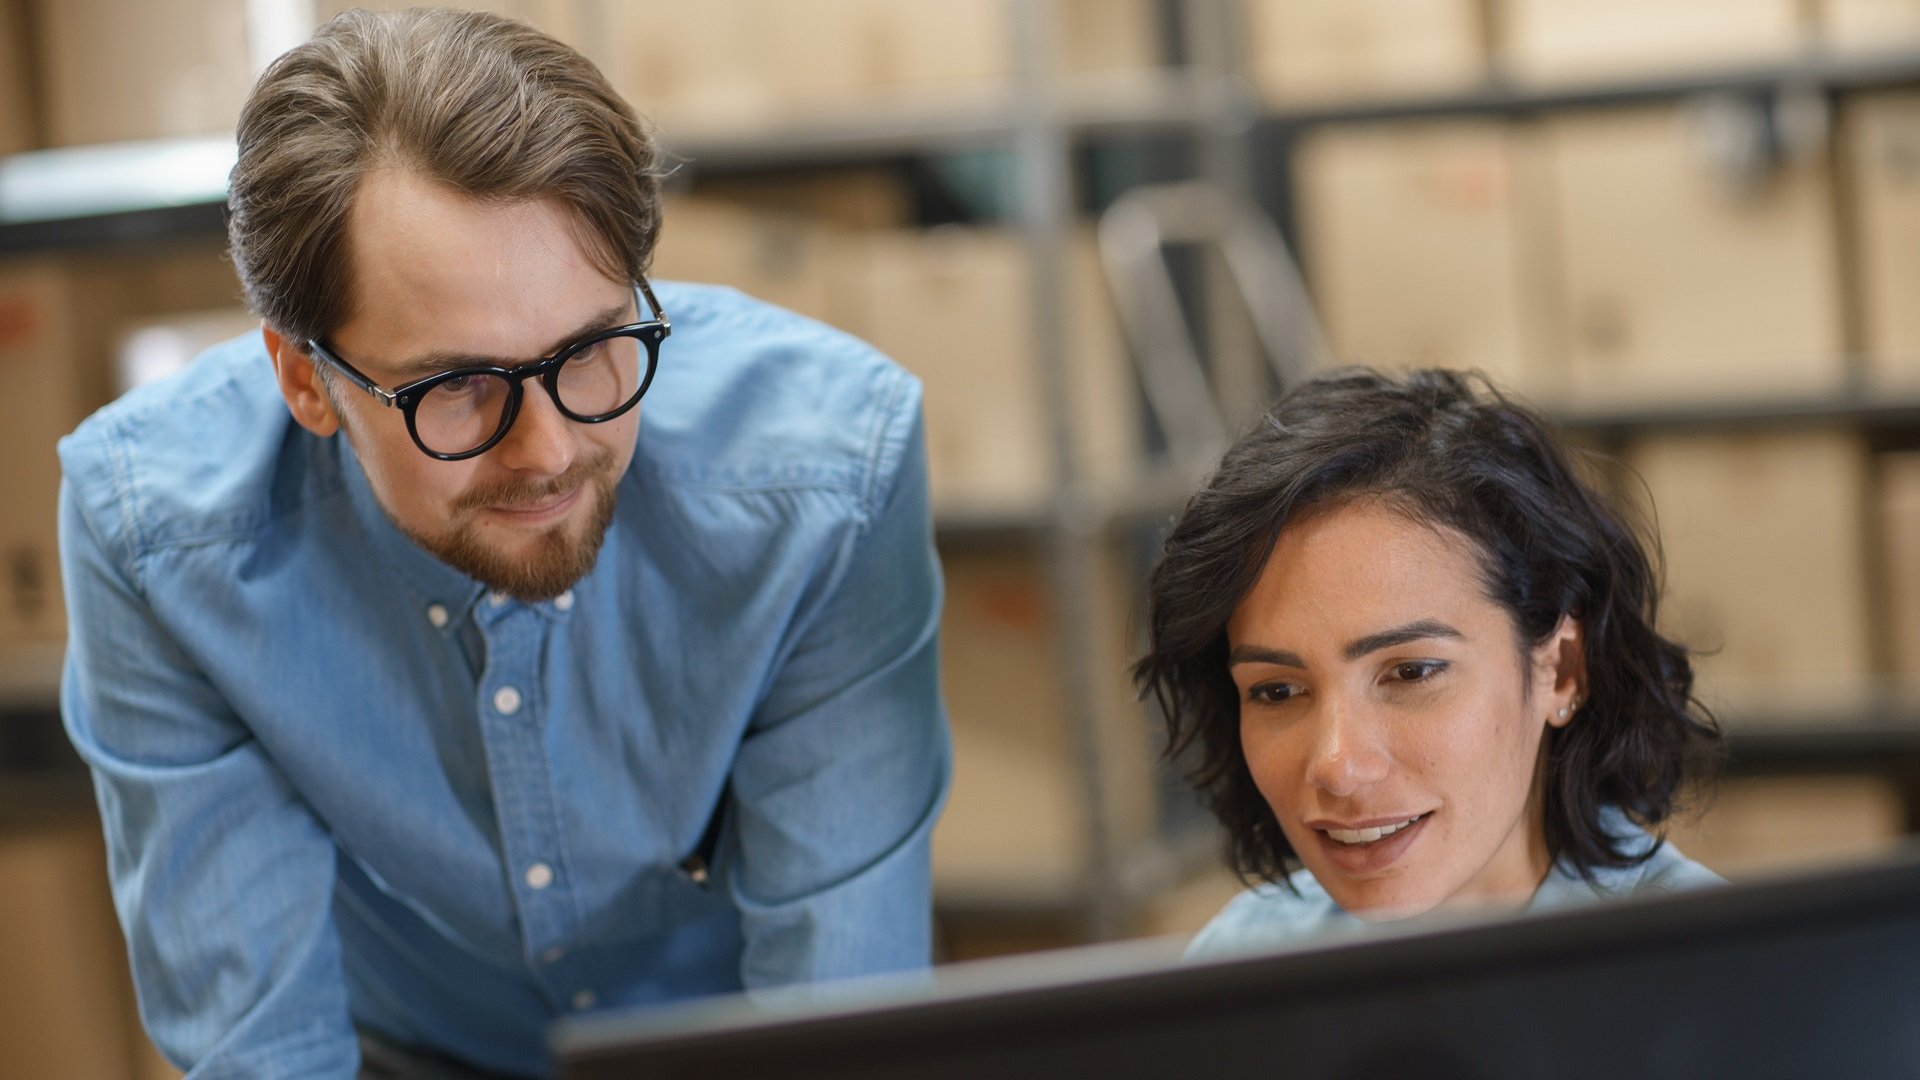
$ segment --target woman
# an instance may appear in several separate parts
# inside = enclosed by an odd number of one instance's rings
[[[1433,369],[1395,378],[1360,370],[1329,374],[1293,389],[1232,449],[1177,522],[1150,582],[1150,649],[1133,674],[1163,707],[1174,753],[1198,746],[1195,782],[1229,833],[1236,872],[1261,884],[1240,895],[1195,939],[1194,955],[1293,938],[1342,925],[1475,906],[1539,908],[1720,880],[1650,834],[1673,813],[1677,794],[1720,754],[1717,725],[1690,697],[1692,674],[1686,651],[1654,630],[1658,580],[1644,548],[1621,514],[1579,477],[1542,419],[1470,377]]]

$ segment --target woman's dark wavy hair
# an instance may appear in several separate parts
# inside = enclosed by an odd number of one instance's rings
[[[1272,811],[1255,786],[1240,743],[1238,695],[1228,667],[1227,621],[1255,583],[1283,528],[1307,514],[1362,498],[1377,498],[1420,523],[1452,529],[1474,541],[1487,595],[1511,615],[1522,650],[1544,642],[1566,614],[1584,624],[1585,702],[1573,724],[1548,730],[1543,798],[1546,840],[1555,858],[1567,858],[1581,873],[1642,862],[1655,848],[1636,852],[1602,826],[1601,810],[1614,805],[1651,829],[1668,819],[1685,784],[1708,777],[1723,753],[1721,732],[1711,714],[1692,697],[1693,674],[1686,649],[1655,631],[1660,582],[1647,547],[1630,519],[1578,476],[1549,425],[1536,412],[1505,397],[1482,376],[1427,369],[1397,377],[1356,369],[1330,373],[1293,388],[1234,446],[1181,514],[1150,579],[1148,652],[1132,669],[1137,687],[1157,700],[1168,726],[1170,756],[1198,747],[1190,777],[1229,834],[1233,867],[1243,879],[1281,881],[1297,860]]]

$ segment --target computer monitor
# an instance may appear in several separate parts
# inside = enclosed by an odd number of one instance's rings
[[[1818,874],[1441,929],[1399,930],[1342,943],[1199,964],[1173,963],[1160,945],[1140,951],[1061,953],[1044,972],[1031,963],[958,971],[887,1002],[770,1009],[735,1000],[655,1012],[588,1017],[558,1025],[554,1043],[562,1078],[887,1078],[1368,1077],[1920,1077],[1920,856],[1907,852],[1883,862]]]

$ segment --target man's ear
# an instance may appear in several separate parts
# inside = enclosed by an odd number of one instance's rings
[[[1570,615],[1564,615],[1549,636],[1533,650],[1531,673],[1536,700],[1546,707],[1546,721],[1552,727],[1563,727],[1569,724],[1585,700],[1586,679],[1583,623]]]
[[[269,324],[262,324],[262,336],[272,361],[279,386],[293,418],[304,428],[318,436],[325,437],[335,434],[340,429],[340,420],[313,361],[303,350],[296,347]]]

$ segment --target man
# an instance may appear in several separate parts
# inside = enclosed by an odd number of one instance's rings
[[[481,14],[342,15],[264,74],[243,112],[231,194],[231,253],[264,332],[211,350],[178,379],[127,396],[63,441],[62,551],[72,630],[62,701],[69,734],[94,771],[143,1016],[158,1045],[194,1077],[355,1075],[361,1040],[501,1074],[545,1073],[544,1027],[565,1012],[912,968],[929,958],[928,840],[950,767],[936,684],[937,566],[931,546],[916,382],[852,338],[720,288],[651,286],[644,274],[659,224],[655,153],[628,108],[580,55],[525,26]]]

